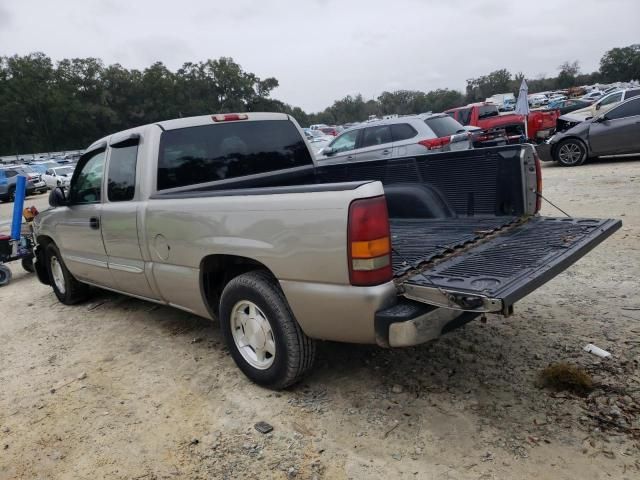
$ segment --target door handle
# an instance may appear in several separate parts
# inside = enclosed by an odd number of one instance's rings
[[[100,227],[100,222],[98,217],[91,217],[89,220],[89,224],[90,228],[95,229],[99,229]]]
[[[350,160],[354,158],[353,155],[349,155],[346,157],[348,161],[349,160]]]
[[[391,153],[390,150],[386,149],[387,150],[383,150],[382,154],[387,155]]]

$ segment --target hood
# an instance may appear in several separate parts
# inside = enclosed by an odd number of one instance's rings
[[[586,134],[587,134],[590,126],[594,119],[590,119],[588,120],[582,121],[578,124],[564,132],[558,133],[552,137],[549,141],[550,144],[555,144],[565,138],[569,136],[586,138]]]

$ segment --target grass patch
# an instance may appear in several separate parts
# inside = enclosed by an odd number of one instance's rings
[[[585,371],[577,366],[562,362],[549,365],[540,373],[540,382],[543,387],[551,388],[557,391],[569,391],[581,395],[585,395],[594,389],[594,385],[591,376]]]

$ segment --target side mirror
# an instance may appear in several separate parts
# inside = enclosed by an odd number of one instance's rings
[[[331,147],[328,146],[323,149],[322,154],[326,156],[331,156],[335,154],[337,152]]]
[[[63,206],[67,205],[68,201],[64,191],[61,187],[56,187],[50,192],[49,197],[49,205],[54,208],[56,207]]]
[[[596,104],[595,108],[596,110],[600,110],[601,108],[601,104],[597,103],[599,104]]]

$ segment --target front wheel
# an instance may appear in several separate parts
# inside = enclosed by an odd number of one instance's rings
[[[228,347],[235,362],[245,375],[257,384],[276,390],[282,389],[297,382],[312,368],[315,357],[315,342],[304,334],[292,313],[282,291],[274,278],[266,272],[256,271],[243,274],[231,280],[223,290],[220,303],[220,317],[221,329]]]
[[[89,286],[78,281],[69,271],[63,261],[59,251],[55,244],[51,243],[46,248],[46,264],[51,286],[56,296],[61,303],[69,305],[75,304],[87,298],[89,293]]]
[[[568,139],[560,142],[556,148],[554,154],[555,159],[561,166],[572,167],[581,165],[587,160],[587,151],[585,145],[580,140],[574,139]]]
[[[3,286],[7,285],[10,281],[12,277],[12,273],[10,269],[6,265],[2,264],[0,264],[0,287]]]

